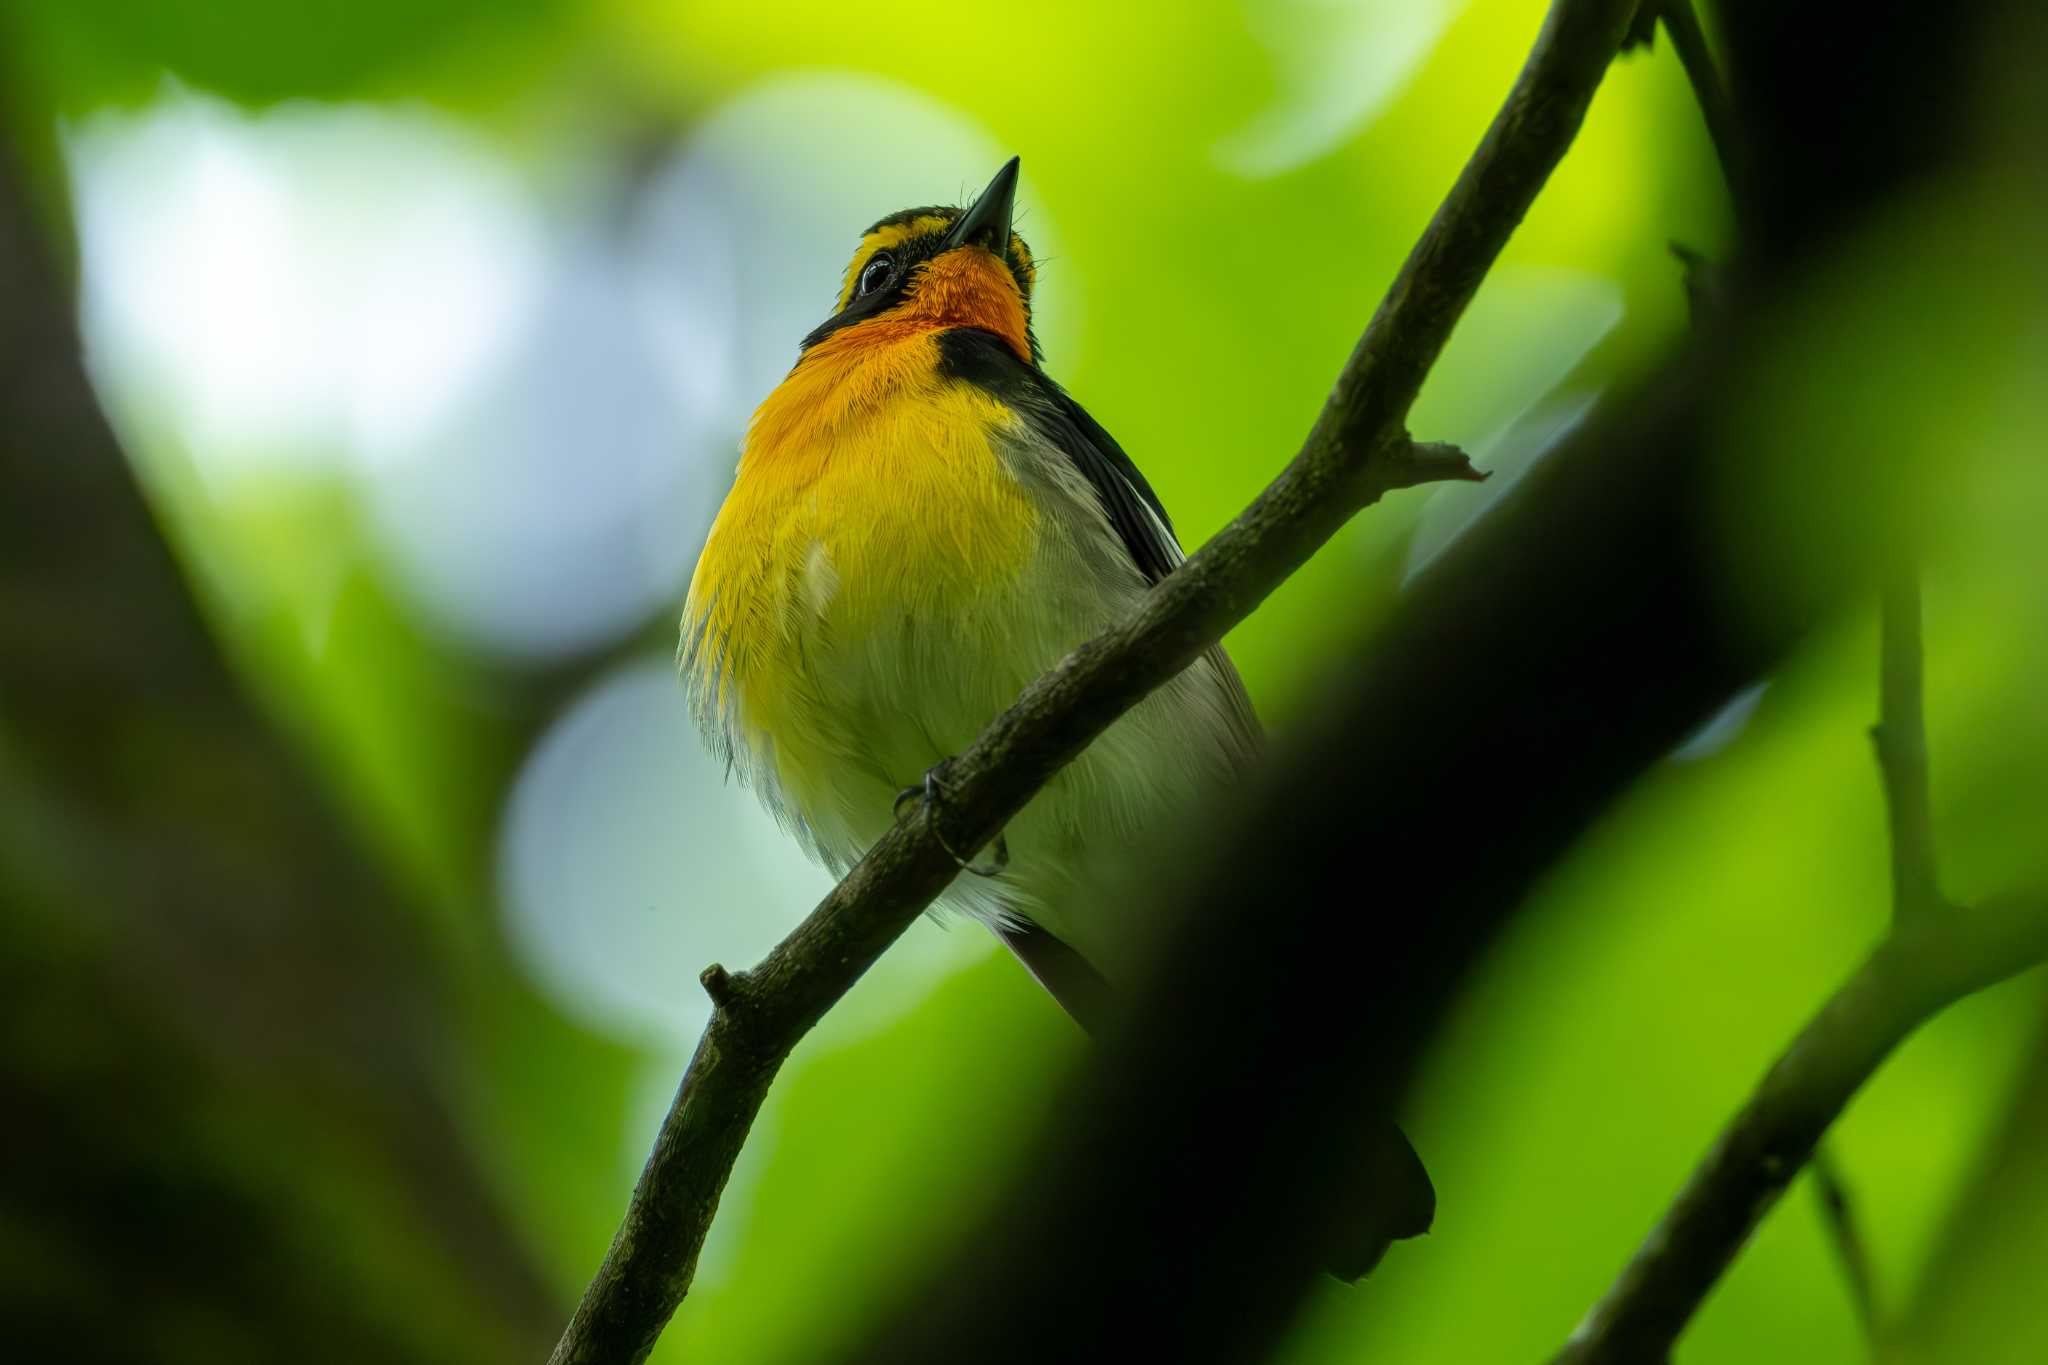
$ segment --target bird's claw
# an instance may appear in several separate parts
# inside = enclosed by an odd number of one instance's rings
[[[892,808],[894,820],[900,824],[907,820],[906,807],[921,800],[935,808],[943,802],[944,791],[938,775],[941,765],[935,765],[926,771],[920,783],[903,788],[897,793]]]
[[[945,789],[940,776],[943,762],[927,770],[920,784],[907,787],[898,792],[892,807],[893,817],[899,825],[907,819],[906,808],[920,801],[936,810],[945,800]],[[934,833],[940,845],[964,872],[983,877],[998,877],[1007,867],[1009,858],[1005,835],[998,833],[992,845],[992,861],[986,864],[977,864],[961,856],[934,827]]]
[[[941,839],[941,845],[965,872],[985,878],[992,878],[1000,875],[1007,869],[1009,857],[1005,835],[998,833],[991,846],[992,860],[985,864],[976,864],[963,858]]]

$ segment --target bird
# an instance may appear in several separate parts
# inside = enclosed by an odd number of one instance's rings
[[[915,800],[945,800],[944,765],[1059,658],[1128,614],[1185,558],[1162,500],[1122,447],[1046,372],[1031,313],[1038,266],[1012,222],[1021,161],[1013,156],[969,205],[912,207],[879,219],[861,235],[830,314],[802,340],[794,366],[752,416],[731,487],[703,544],[682,611],[678,658],[687,698],[708,744],[819,863],[842,876]],[[965,869],[936,905],[986,923],[1083,1029],[1099,1034],[1145,939],[1104,893],[1135,850],[1256,760],[1263,734],[1240,676],[1219,644],[1122,716],[1039,791],[987,850],[952,850]],[[1436,1194],[1420,1158],[1390,1121],[1367,1157],[1384,1186],[1369,1201],[1376,1212],[1328,1256],[1332,1272],[1353,1280],[1373,1267],[1391,1241],[1429,1230]]]

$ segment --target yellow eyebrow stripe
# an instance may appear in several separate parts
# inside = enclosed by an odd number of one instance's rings
[[[916,237],[945,232],[951,225],[951,219],[938,215],[924,215],[905,223],[887,225],[865,235],[846,271],[837,307],[843,310],[851,300],[854,288],[867,263],[877,251],[894,248]]]

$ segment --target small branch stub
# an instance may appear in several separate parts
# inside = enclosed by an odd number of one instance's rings
[[[1697,327],[1720,311],[1720,303],[1726,292],[1724,268],[1714,263],[1703,253],[1684,243],[1675,240],[1668,243],[1669,252],[1682,265],[1683,285],[1693,326]]]
[[[1411,474],[1408,486],[1444,481],[1483,482],[1490,478],[1490,472],[1476,468],[1465,451],[1450,443],[1409,441],[1402,462]]]
[[[714,963],[704,969],[699,978],[701,984],[718,1012],[725,1015],[736,1014],[739,1004],[739,987],[737,981],[722,964]]]

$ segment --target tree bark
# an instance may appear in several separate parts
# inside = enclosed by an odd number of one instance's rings
[[[498,1361],[542,1352],[554,1299],[476,1166],[448,1105],[451,1059],[439,964],[419,928],[228,672],[136,487],[83,368],[73,309],[6,143],[0,143],[0,645],[0,1049],[0,1198],[6,1206],[0,1300],[10,1358],[131,1362],[196,1351],[218,1362]],[[395,1268],[411,1279],[401,1296],[387,1289]]]

